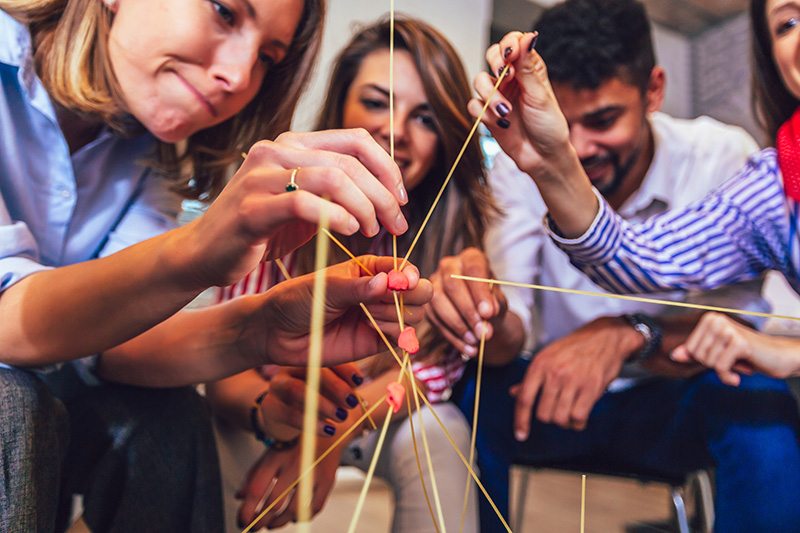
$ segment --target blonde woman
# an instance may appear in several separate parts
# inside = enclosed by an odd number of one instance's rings
[[[73,492],[84,494],[84,519],[93,531],[218,531],[222,528],[216,458],[203,406],[190,389],[152,390],[223,377],[263,363],[302,364],[305,360],[310,281],[305,277],[268,293],[210,310],[178,312],[208,286],[232,284],[264,259],[289,252],[311,237],[323,206],[330,206],[331,228],[344,233],[377,234],[380,222],[392,233],[402,233],[407,226],[399,206],[407,201],[399,171],[380,147],[361,131],[284,134],[319,47],[323,8],[322,0],[173,0],[1,0],[0,11],[0,270],[0,469],[0,531],[51,531],[64,527],[67,505],[57,514],[58,501],[69,501]],[[346,362],[378,350],[380,339],[349,307],[365,300],[380,318],[394,314],[386,299],[386,274],[367,278],[353,264],[331,267],[326,336],[348,338],[348,343],[326,343],[326,363]],[[173,230],[180,199],[217,197],[204,217]],[[412,322],[431,291],[410,266]],[[245,150],[248,157],[223,190],[225,171]],[[378,273],[391,268],[391,261],[367,258]],[[285,191],[291,180],[300,190]]]

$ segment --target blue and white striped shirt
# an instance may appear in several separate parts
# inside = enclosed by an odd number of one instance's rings
[[[568,254],[573,264],[599,285],[610,291],[618,293],[636,293],[683,289],[709,289],[753,278],[768,270],[776,270],[782,273],[796,292],[800,293],[800,277],[797,234],[798,205],[785,196],[775,150],[765,149],[753,156],[741,171],[702,199],[685,208],[666,212],[639,224],[631,224],[616,214],[598,192],[600,210],[587,232],[577,239],[564,239],[558,235],[551,220],[547,217],[548,231],[558,246]]]

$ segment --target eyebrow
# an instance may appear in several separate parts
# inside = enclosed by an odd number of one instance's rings
[[[583,115],[583,120],[590,119],[595,119],[612,112],[624,111],[624,107],[620,105],[610,105]]]
[[[361,89],[372,89],[377,91],[384,95],[384,96],[389,97],[390,93],[389,90],[382,87],[376,84],[367,84]],[[430,103],[426,101],[427,102],[417,105],[415,109],[420,109],[428,111],[431,110]]]
[[[279,39],[273,39],[268,45],[279,49],[286,53],[290,47],[290,43],[286,43],[286,42]],[[250,17],[256,19],[257,15],[255,10],[249,0],[242,0]]]

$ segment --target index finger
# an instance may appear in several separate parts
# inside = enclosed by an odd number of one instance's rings
[[[521,387],[518,392],[515,406],[514,421],[514,430],[515,438],[519,441],[524,441],[528,439],[530,432],[530,421],[532,414],[535,401],[542,383],[542,376],[537,372],[530,373],[530,366],[529,370],[526,374]]]
[[[346,130],[331,130],[319,132],[293,132],[279,136],[275,141],[302,148],[337,152],[355,157],[392,193],[400,205],[405,205],[408,201],[408,196],[399,169],[390,156],[372,137],[365,129],[350,129]]]

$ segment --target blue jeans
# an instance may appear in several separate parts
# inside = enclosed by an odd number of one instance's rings
[[[586,430],[578,432],[532,420],[530,438],[520,444],[513,437],[514,400],[508,393],[508,387],[524,378],[528,362],[520,359],[505,367],[484,369],[476,446],[482,482],[504,516],[508,516],[509,467],[517,459],[521,462],[596,461],[605,464],[623,464],[628,468],[672,475],[686,473],[703,468],[716,468],[716,533],[768,531],[772,533],[800,531],[800,419],[794,398],[783,381],[761,376],[743,376],[740,387],[725,386],[711,371],[689,379],[654,379],[624,391],[605,394],[593,408]],[[476,365],[470,363],[453,397],[471,422],[474,402]],[[482,532],[506,531],[485,499],[481,498],[480,511]]]
[[[93,532],[219,532],[223,530],[220,475],[209,412],[205,403],[191,388],[173,389],[149,389],[116,385],[87,387],[75,379],[68,395],[58,396],[34,374],[21,370],[0,369],[0,497],[0,532],[49,532],[63,530],[69,516],[72,494],[84,495],[84,520]]]

